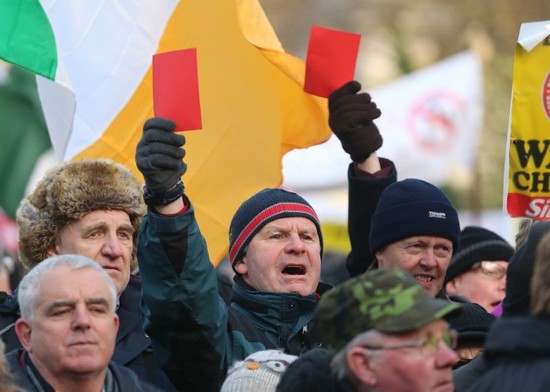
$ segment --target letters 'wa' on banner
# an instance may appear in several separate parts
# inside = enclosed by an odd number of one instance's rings
[[[511,107],[508,131],[507,148],[504,181],[504,203],[506,211],[513,217],[525,217],[542,220],[550,220],[550,21],[522,24],[515,52]]]

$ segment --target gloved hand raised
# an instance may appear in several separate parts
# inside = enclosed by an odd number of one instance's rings
[[[343,148],[350,156],[354,162],[362,162],[368,158],[372,153],[380,148],[383,141],[378,129],[373,120],[381,116],[381,112],[373,101],[368,93],[357,93],[361,88],[361,84],[356,81],[351,81],[337,89],[330,95],[328,100],[329,112],[329,124],[333,132],[339,139]]]
[[[185,151],[182,147],[185,143],[185,136],[173,132],[175,125],[174,121],[158,117],[147,119],[144,125],[142,136],[137,146],[136,153],[136,163],[138,168],[143,175],[148,192],[157,195],[165,194],[179,184],[183,175],[187,171],[187,166],[182,160],[185,155]]]

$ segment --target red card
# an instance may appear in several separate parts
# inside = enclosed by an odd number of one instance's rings
[[[360,34],[350,33],[314,26],[312,26],[306,61],[306,70],[304,86],[304,91],[311,94],[323,97],[327,97],[337,88],[354,79],[356,63],[361,36]]]
[[[199,93],[196,48],[181,50],[153,55],[152,69],[153,75],[153,90],[154,112],[155,116],[164,117],[175,121],[176,125],[175,131],[197,130],[202,128],[202,124]]]

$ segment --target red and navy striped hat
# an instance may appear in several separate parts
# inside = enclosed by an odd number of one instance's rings
[[[279,188],[268,188],[260,191],[242,203],[236,212],[230,224],[229,240],[230,238],[229,259],[232,265],[243,257],[246,247],[257,232],[268,223],[274,220],[287,217],[304,217],[312,221],[316,227],[320,241],[321,249],[321,255],[323,250],[323,239],[319,220],[317,215],[312,206],[303,198],[296,193],[287,189]]]

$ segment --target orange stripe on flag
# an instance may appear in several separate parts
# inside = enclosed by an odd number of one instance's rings
[[[233,214],[243,200],[262,188],[279,186],[282,181],[281,157],[292,148],[303,148],[326,141],[330,135],[327,120],[326,100],[305,94],[302,89],[305,66],[301,60],[277,50],[279,44],[257,0],[222,1],[215,4],[199,0],[180,1],[168,24],[159,46],[158,53],[193,47],[197,47],[199,82],[203,123],[201,132],[185,132],[188,170],[184,177],[186,192],[194,203],[199,224],[208,244],[211,258],[216,265],[225,255],[228,247],[228,225]],[[142,124],[153,115],[151,74],[150,70],[126,106],[113,121],[100,140],[75,157],[108,157],[126,165],[141,179],[134,162],[135,147],[141,135]],[[237,17],[241,10],[246,17]]]

